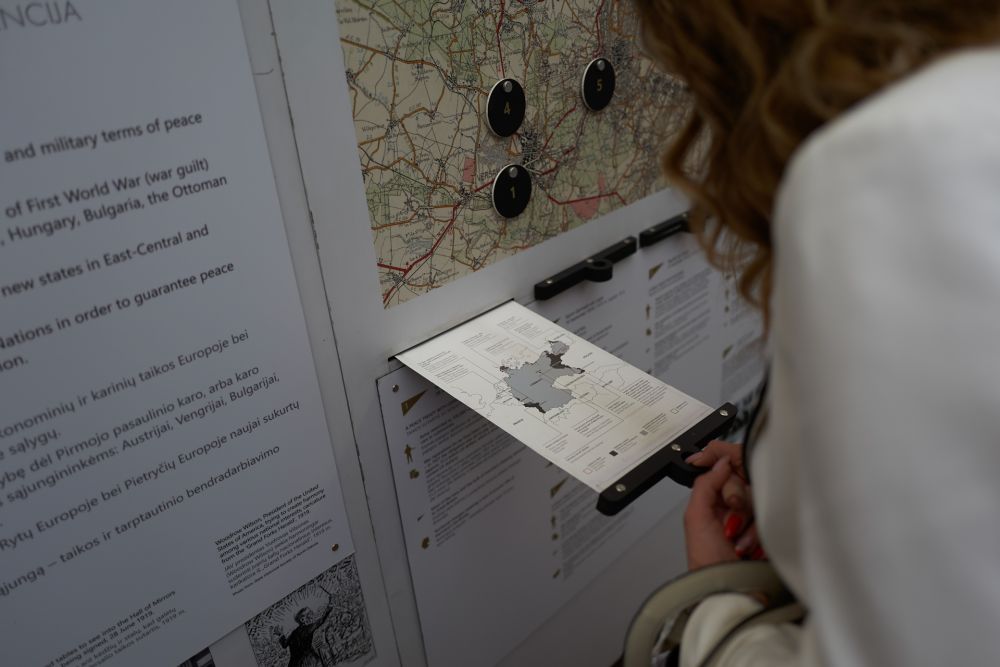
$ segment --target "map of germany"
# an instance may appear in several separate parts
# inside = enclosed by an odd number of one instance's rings
[[[682,114],[674,113],[683,96],[680,84],[655,70],[635,49],[636,17],[627,0],[335,0],[384,307],[400,304],[654,192],[662,186],[657,159]],[[504,140],[492,134],[483,120],[490,88],[503,77],[512,77],[523,84],[527,101],[526,120],[515,135]],[[509,163],[523,164],[534,181],[531,203],[519,217],[505,220],[493,211],[489,193],[496,173]],[[599,112],[588,111],[579,94],[584,67],[598,55],[610,59],[617,72],[617,89],[609,107]]]
[[[569,350],[569,345],[561,341],[549,341],[549,349],[532,362],[524,364],[516,368],[501,366],[500,371],[506,375],[505,383],[513,396],[527,408],[533,408],[544,414],[551,410],[567,405],[575,397],[570,390],[554,386],[557,380],[565,376],[583,374],[585,370],[571,367],[562,363],[562,358]]]

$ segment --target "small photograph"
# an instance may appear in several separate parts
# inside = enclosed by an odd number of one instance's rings
[[[374,647],[354,555],[338,563],[247,622],[245,627],[259,667],[332,667],[349,664],[362,664],[374,657]]]
[[[182,662],[178,667],[215,667],[215,663],[209,649],[206,648],[190,658]]]

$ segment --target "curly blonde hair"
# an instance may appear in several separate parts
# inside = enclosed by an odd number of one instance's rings
[[[865,98],[943,54],[962,48],[989,44],[1000,39],[1000,0],[635,0],[642,26],[642,40],[651,56],[688,85],[692,101],[684,127],[662,160],[667,178],[688,195],[692,203],[691,225],[714,264],[738,275],[742,295],[766,313],[771,284],[772,235],[771,222],[777,190],[793,153],[812,132]]]

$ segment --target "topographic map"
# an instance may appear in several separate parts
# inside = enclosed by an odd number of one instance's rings
[[[681,84],[658,72],[636,49],[637,22],[630,0],[335,0],[384,306],[400,304],[654,192],[662,187],[657,158],[678,124]],[[525,122],[514,136],[504,139],[491,134],[483,119],[491,86],[504,77],[516,78],[524,87],[527,104]],[[532,175],[533,192],[530,206],[517,218],[505,219],[494,213],[490,199],[491,183],[500,169],[510,163],[523,164]],[[604,111],[590,112],[581,100],[580,83],[585,66],[598,55],[612,61],[618,78],[614,99]]]

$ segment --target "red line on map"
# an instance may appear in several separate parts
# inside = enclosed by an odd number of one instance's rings
[[[541,150],[544,151],[547,147],[553,137],[555,132],[571,113],[573,113],[577,108],[576,104],[565,113],[559,120],[555,125],[546,140]]]
[[[598,40],[598,55],[602,55],[604,49],[603,44],[603,38],[600,26],[600,18],[606,0],[601,0],[595,16],[595,30]]]
[[[504,14],[504,8],[505,0],[500,0],[499,13],[499,17],[497,22],[496,35],[497,45],[500,59],[501,73],[501,78],[505,78],[505,68],[503,56],[503,52],[501,44],[500,35]]]
[[[377,267],[381,268],[398,271],[405,272],[407,269],[400,267],[395,266],[382,263],[377,263]]]
[[[552,202],[559,205],[569,205],[612,196],[617,197],[623,206],[627,204],[621,195],[616,191],[613,192],[570,200],[562,201],[557,199],[546,193],[546,197]]]
[[[379,267],[402,272],[403,278],[418,265],[433,255],[444,238],[453,227],[456,221],[457,213],[460,204],[456,203],[452,208],[451,218],[450,220],[429,251],[409,264],[406,268],[392,266],[379,263]],[[399,283],[389,290],[383,297],[383,303],[386,304],[402,283]]]

